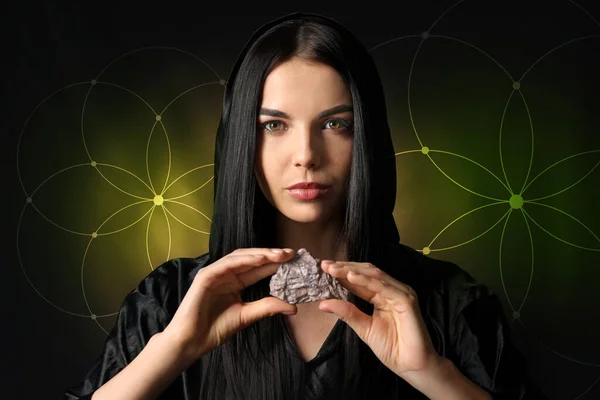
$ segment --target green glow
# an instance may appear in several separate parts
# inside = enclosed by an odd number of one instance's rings
[[[509,200],[509,202],[510,206],[514,209],[519,209],[523,206],[524,202],[524,201],[521,195],[516,194],[512,196],[511,196]]]

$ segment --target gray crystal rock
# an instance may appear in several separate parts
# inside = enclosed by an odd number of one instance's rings
[[[271,277],[270,284],[270,294],[291,304],[305,303],[334,298],[347,300],[349,295],[348,290],[341,285],[338,280],[321,269],[320,264],[320,260],[312,257],[306,249],[300,248],[291,260],[280,265],[276,273]]]

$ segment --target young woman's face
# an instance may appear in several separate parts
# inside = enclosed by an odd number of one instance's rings
[[[329,66],[293,59],[280,65],[269,74],[264,85],[257,130],[257,159],[256,178],[265,196],[274,207],[290,219],[300,222],[325,221],[334,213],[339,213],[342,209],[351,166],[353,141],[353,118],[351,94],[339,74]],[[298,199],[288,187],[301,182],[315,182],[329,186],[320,197],[312,199]],[[304,194],[315,194],[304,189]]]

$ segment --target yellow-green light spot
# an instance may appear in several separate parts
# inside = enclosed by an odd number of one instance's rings
[[[428,154],[429,150],[430,149],[426,146],[423,146],[421,150],[423,154]]]
[[[422,251],[424,255],[426,255],[430,254],[431,251],[429,247],[424,247]]]
[[[510,206],[514,209],[520,209],[523,205],[524,202],[522,196],[517,194],[510,196],[509,202]]]
[[[162,196],[160,195],[156,195],[153,200],[154,204],[158,206],[162,205],[164,200]]]

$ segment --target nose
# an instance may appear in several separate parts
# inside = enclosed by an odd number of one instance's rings
[[[320,136],[320,130],[313,128],[309,124],[305,124],[298,128],[297,128],[293,134],[294,138],[294,145],[293,156],[294,165],[298,167],[303,167],[309,169],[315,169],[320,163],[322,148],[322,139]]]

